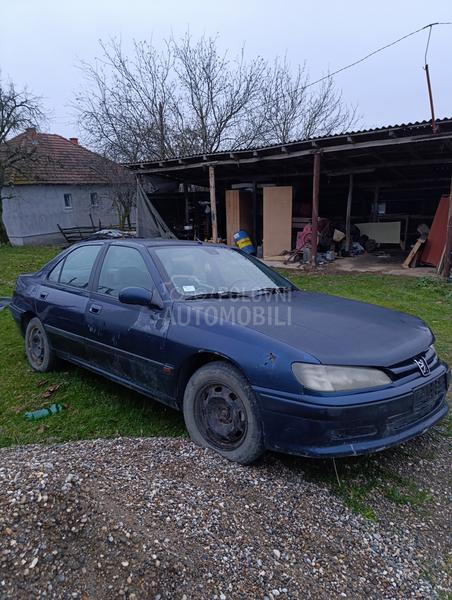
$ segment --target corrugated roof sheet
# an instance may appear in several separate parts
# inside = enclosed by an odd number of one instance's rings
[[[166,159],[156,159],[139,161],[125,165],[131,167],[139,167],[143,165],[155,165],[168,163],[180,160],[202,159],[206,156],[213,159],[222,155],[238,154],[256,151],[270,151],[274,148],[289,147],[295,145],[308,143],[333,141],[339,138],[347,138],[345,137],[376,135],[394,130],[403,130],[424,129],[431,126],[431,120],[418,121],[384,126],[366,129],[340,132],[326,136],[316,136],[303,139],[293,140],[283,143],[276,143],[248,148],[242,148],[234,150],[220,150],[213,152],[209,152],[173,157]],[[452,125],[452,117],[441,118],[436,120],[437,126],[441,127],[441,124],[445,124]]]

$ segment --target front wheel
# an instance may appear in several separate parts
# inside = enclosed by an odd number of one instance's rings
[[[30,365],[35,371],[44,372],[51,370],[55,362],[54,352],[50,344],[42,323],[37,317],[33,317],[27,324],[25,335],[25,348],[28,361]]]
[[[247,380],[235,367],[223,362],[212,362],[202,367],[192,375],[185,389],[183,405],[184,420],[191,439],[198,445],[211,448],[230,460],[243,464],[250,464],[259,458],[264,451],[262,426],[255,395]]]

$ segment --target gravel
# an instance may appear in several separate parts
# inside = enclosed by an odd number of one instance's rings
[[[401,452],[389,455],[395,467],[412,474],[414,480],[429,481],[433,511],[426,513],[388,503],[384,498],[372,498],[380,520],[375,522],[353,513],[326,486],[308,481],[296,460],[269,454],[258,466],[245,467],[230,463],[211,452],[197,447],[187,440],[158,438],[85,441],[51,446],[32,446],[0,450],[0,598],[154,599],[197,600],[329,598],[422,598],[447,597],[450,581],[447,571],[447,555],[450,532],[450,493],[445,476],[450,464],[447,443],[442,441],[436,458],[428,460],[422,469],[418,458],[409,466]],[[436,484],[432,474],[435,469],[441,474]]]

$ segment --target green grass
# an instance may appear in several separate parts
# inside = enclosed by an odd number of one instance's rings
[[[0,446],[5,446],[38,442],[49,443],[70,440],[122,436],[175,436],[186,435],[181,414],[164,406],[83,370],[67,365],[62,370],[46,374],[38,374],[30,370],[25,359],[22,339],[8,311],[4,310],[0,314],[1,339],[0,346]],[[418,315],[430,325],[437,337],[436,347],[442,357],[452,363],[452,286],[431,279],[359,274],[304,274],[295,276],[291,273],[285,273],[302,289],[325,292],[377,304]],[[338,483],[332,461],[316,461],[286,457],[287,462],[303,470],[308,478],[326,483],[353,510],[370,519],[377,519],[369,500],[377,490],[394,503],[417,507],[429,503],[429,496],[420,490],[411,482],[382,467],[379,457],[370,456],[336,461],[339,478]],[[57,247],[23,248],[0,247],[0,296],[11,295],[16,276],[20,273],[35,271],[57,253]],[[67,404],[67,410],[37,422],[25,421],[24,412],[45,406],[53,402]],[[61,387],[49,398],[43,398],[44,391],[51,385],[60,383]],[[450,431],[450,419],[443,426],[444,432]]]
[[[185,435],[183,420],[180,413],[84,370],[65,364],[62,370],[44,374],[35,373],[29,368],[25,358],[23,340],[8,310],[2,310],[0,314],[0,446],[19,445],[38,442],[48,443],[90,438],[124,436],[172,436]],[[25,248],[14,248],[2,246],[0,250],[0,296],[11,295],[16,276],[21,273],[35,271],[55,255],[60,250],[55,247]],[[55,401],[67,406],[66,410],[45,419],[33,422],[25,421],[24,412],[47,406]],[[62,385],[49,399],[43,397],[47,387],[55,384]]]

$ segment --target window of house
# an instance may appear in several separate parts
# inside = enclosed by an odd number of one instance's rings
[[[91,207],[93,208],[98,206],[98,196],[97,192],[92,192],[90,195],[90,199]]]
[[[72,194],[68,193],[69,194],[64,194],[64,208],[67,209],[72,209]]]
[[[98,292],[109,295],[114,297],[118,297],[119,293],[123,288],[132,286],[145,288],[150,290],[154,287],[152,279],[147,266],[139,251],[134,248],[123,246],[110,246],[104,259],[99,278],[98,287]]]
[[[67,255],[60,273],[59,282],[63,284],[73,286],[78,288],[87,289],[92,269],[101,247],[98,245],[87,245],[78,248]]]

